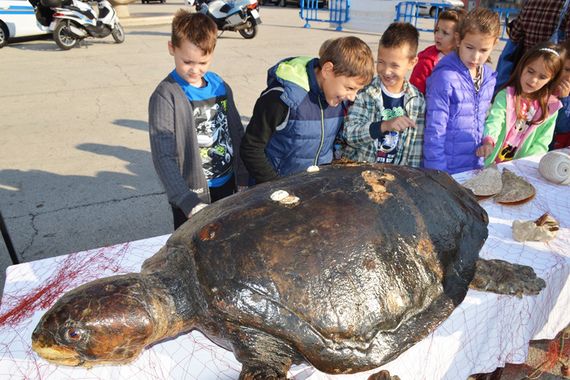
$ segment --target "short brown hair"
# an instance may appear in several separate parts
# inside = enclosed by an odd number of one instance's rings
[[[179,9],[175,14],[172,23],[171,42],[174,47],[180,47],[183,40],[187,40],[198,47],[203,50],[204,54],[211,54],[215,48],[217,40],[217,34],[218,30],[215,22],[205,15],[201,13],[192,13],[183,9]]]
[[[439,12],[438,20],[436,21],[445,20],[454,22],[457,24],[456,28],[456,32],[458,30],[457,26],[462,22],[464,18],[467,13],[463,8],[448,8],[440,13]]]
[[[458,29],[460,40],[463,40],[467,33],[478,33],[491,35],[492,37],[499,38],[501,29],[499,14],[490,10],[485,8],[477,7],[472,10],[465,16]]]
[[[374,58],[371,49],[364,41],[357,37],[351,36],[347,37],[342,37],[325,41],[319,50],[319,64],[321,68],[327,62],[333,63],[333,71],[335,75],[341,76],[361,78],[365,83],[369,83],[372,79],[375,71],[374,66]]]
[[[379,43],[381,47],[390,48],[396,48],[408,45],[410,52],[410,58],[415,57],[417,53],[419,37],[419,33],[416,27],[409,23],[401,22],[394,22],[388,26],[382,35]]]

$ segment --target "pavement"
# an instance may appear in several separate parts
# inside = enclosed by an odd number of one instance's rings
[[[150,154],[147,121],[148,99],[155,87],[173,68],[173,61],[167,50],[172,16],[176,10],[185,6],[183,0],[170,0],[165,4],[156,3],[146,4],[135,3],[128,5],[131,17],[120,19],[127,33],[124,44],[115,44],[111,37],[85,40],[80,47],[61,52],[52,40],[46,38],[12,43],[1,49],[0,91],[0,208],[19,259],[24,262],[166,234],[172,232],[171,213],[162,187],[155,173]],[[298,55],[317,55],[321,43],[330,38],[353,34],[359,36],[376,50],[379,36],[374,34],[335,31],[326,24],[313,24],[310,29],[304,28],[298,8],[267,5],[260,10],[263,23],[255,39],[245,40],[236,32],[226,32],[218,39],[212,70],[220,74],[233,88],[237,106],[246,125],[256,99],[264,88],[267,69],[282,58]],[[4,283],[4,270],[10,263],[7,248],[0,242],[0,288]],[[432,37],[426,34],[425,45]]]
[[[86,40],[79,48],[61,52],[52,40],[42,39],[12,43],[0,50],[2,68],[0,74],[0,209],[20,261],[25,262],[166,234],[172,232],[171,213],[162,187],[155,173],[151,158],[148,138],[147,107],[149,97],[156,86],[174,67],[167,50],[172,16],[176,10],[185,6],[183,0],[170,0],[166,3],[129,4],[130,17],[120,19],[127,32],[124,44],[115,44],[111,38]],[[244,124],[249,120],[255,101],[265,86],[266,70],[281,58],[299,55],[316,56],[321,43],[328,39],[346,35],[356,35],[368,43],[375,53],[380,35],[347,30],[338,32],[323,23],[312,23],[310,28],[304,28],[297,8],[266,5],[260,11],[263,22],[255,39],[245,40],[238,33],[226,32],[218,39],[212,70],[220,74],[232,87]],[[3,289],[5,268],[11,264],[6,246],[0,242],[0,290]],[[420,50],[432,43],[432,34],[421,32]],[[495,63],[504,44],[500,43],[492,54]],[[524,378],[520,371],[512,379]]]

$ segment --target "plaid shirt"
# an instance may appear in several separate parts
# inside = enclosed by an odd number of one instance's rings
[[[558,24],[560,13],[566,0],[527,0],[524,4],[520,15],[514,20],[509,34],[511,39],[516,42],[523,42],[525,49],[531,48],[538,43],[549,40],[556,28]],[[560,29],[565,31],[566,39],[570,34],[570,22],[568,22],[569,17],[567,13],[561,25]]]
[[[351,160],[357,161],[376,162],[377,150],[376,140],[370,135],[370,124],[382,120],[381,115],[384,108],[380,80],[376,76],[372,82],[359,93],[354,103],[349,109],[348,114],[345,119],[343,134],[347,146],[344,147],[343,156]],[[423,95],[406,80],[404,86],[404,108],[407,116],[415,122],[417,128],[410,128],[400,133],[398,145],[398,149],[394,164],[419,167],[421,163],[423,139],[425,122],[425,103]]]

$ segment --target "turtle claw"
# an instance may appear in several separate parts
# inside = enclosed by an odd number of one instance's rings
[[[286,374],[282,374],[272,373],[268,373],[266,369],[256,369],[250,368],[242,371],[239,377],[239,380],[287,380]]]
[[[373,374],[368,377],[368,380],[399,380],[401,379],[397,376],[391,376],[389,372],[390,371],[384,370],[381,371]]]
[[[469,287],[479,290],[492,292],[500,294],[513,295],[520,297],[523,295],[537,295],[546,285],[544,280],[538,277],[532,267],[507,262],[502,260],[489,260],[479,259],[476,263],[476,270],[475,275]]]

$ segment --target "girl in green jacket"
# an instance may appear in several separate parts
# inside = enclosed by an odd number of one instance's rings
[[[562,53],[556,44],[548,43],[542,43],[529,50],[521,59],[504,89],[497,93],[486,122],[482,144],[475,153],[480,157],[484,157],[486,166],[493,164],[533,155],[546,153],[553,134],[558,110],[562,106],[560,102],[553,94],[562,70],[563,62]]]

